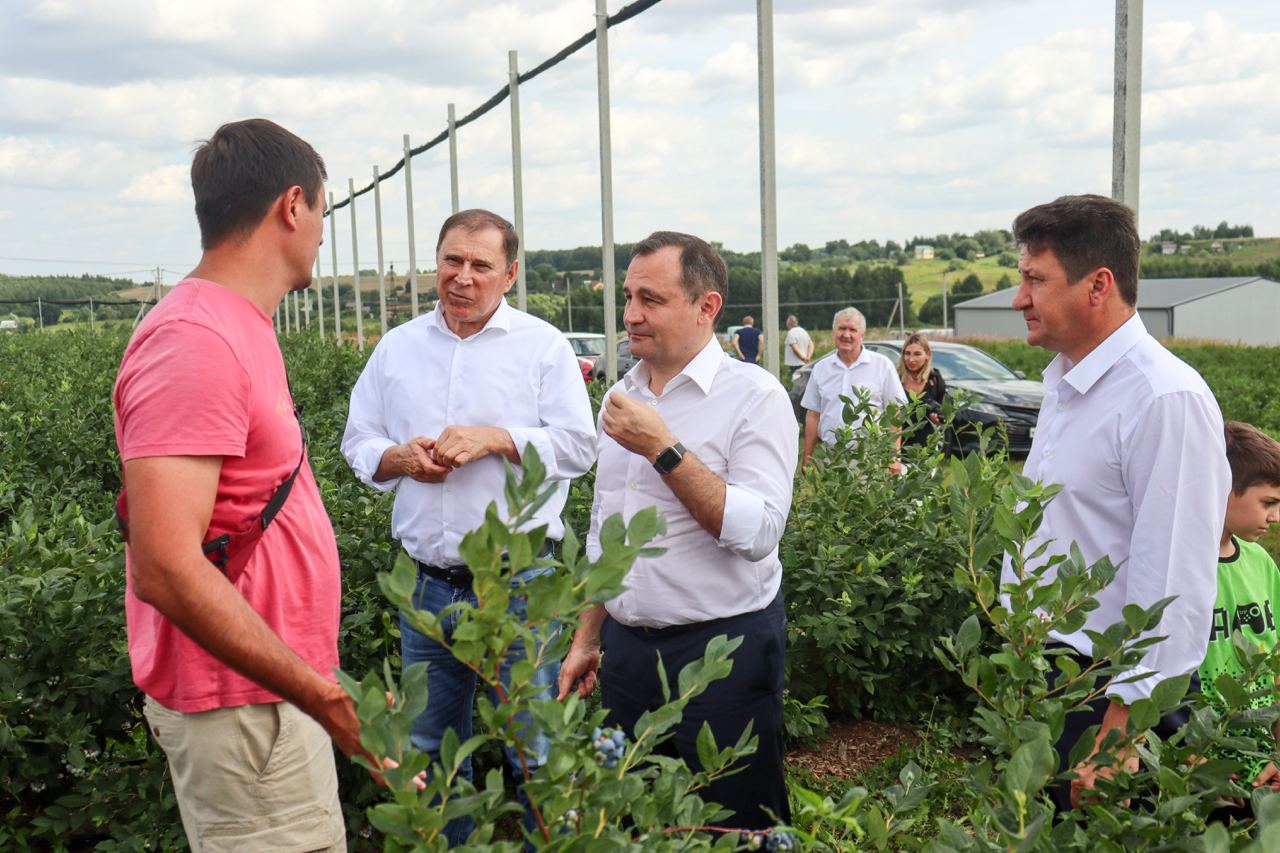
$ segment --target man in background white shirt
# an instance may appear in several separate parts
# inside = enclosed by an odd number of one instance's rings
[[[437,244],[438,300],[435,310],[389,331],[379,343],[354,388],[341,450],[360,480],[380,490],[395,490],[392,533],[418,565],[417,606],[435,613],[456,602],[475,602],[470,572],[459,557],[461,537],[481,524],[488,504],[496,500],[500,516],[506,517],[504,460],[517,465],[528,446],[535,448],[557,490],[526,527],[547,526],[550,539],[563,537],[562,512],[571,479],[585,473],[594,460],[595,442],[590,406],[581,372],[568,340],[550,324],[507,305],[504,296],[516,278],[518,238],[510,222],[485,210],[466,210],[446,219]],[[463,742],[470,736],[476,677],[444,648],[417,632],[401,615],[403,665],[428,660],[429,707],[415,720],[411,735],[414,747],[437,756],[444,732],[452,727]],[[445,831],[451,846],[463,843],[472,830],[470,817],[453,820]],[[546,738],[532,732],[526,761],[534,767],[546,760]],[[552,662],[537,674],[549,699],[559,668]],[[524,598],[512,596],[512,611],[523,614]],[[506,669],[524,657],[519,646],[508,659]],[[520,755],[507,756],[520,779]],[[549,568],[523,572],[518,581]],[[462,771],[470,775],[469,757]]]
[[[871,407],[878,412],[883,412],[890,403],[906,406],[906,395],[895,365],[889,358],[863,347],[866,325],[865,316],[856,308],[848,307],[836,312],[833,318],[833,337],[836,348],[834,355],[820,359],[811,370],[801,403],[806,412],[802,465],[807,465],[819,439],[830,445],[835,445],[837,430],[844,426],[842,395],[856,402],[858,388],[869,393]],[[851,425],[855,431],[863,420],[859,415]]]
[[[786,320],[787,332],[784,341],[784,365],[791,369],[793,373],[797,369],[811,361],[814,349],[814,343],[805,329],[798,324],[798,320],[795,315],[789,315]]]
[[[712,333],[728,292],[725,262],[703,239],[673,232],[657,232],[634,246],[625,283],[625,322],[632,352],[642,361],[608,391],[600,417],[599,460],[587,553],[598,556],[601,522],[618,512],[626,519],[653,505],[667,520],[667,532],[652,544],[666,550],[661,556],[637,560],[626,579],[626,592],[584,616],[559,675],[561,699],[575,687],[586,697],[594,687],[602,643],[606,651],[601,700],[613,723],[630,734],[641,714],[664,704],[657,671],[660,657],[671,685],[686,664],[701,659],[708,641],[718,635],[744,638],[734,655],[732,673],[689,704],[668,748],[697,768],[696,736],[705,720],[720,746],[734,743],[750,722],[760,744],[742,772],[714,782],[703,796],[734,811],[730,826],[763,829],[789,817],[782,748],[782,689],[786,637],[778,546],[790,507],[797,450],[797,426],[784,389],[770,374],[724,354]]]
[[[1021,245],[1020,284],[1012,306],[1025,316],[1028,343],[1059,353],[1044,371],[1045,395],[1024,475],[1064,486],[1049,507],[1027,553],[1048,543],[1048,554],[1063,554],[1076,541],[1089,564],[1107,555],[1119,568],[1114,582],[1098,594],[1099,607],[1088,614],[1082,630],[1054,637],[1088,659],[1093,647],[1084,630],[1100,632],[1122,619],[1126,604],[1149,605],[1176,594],[1155,632],[1168,638],[1151,649],[1136,673],[1148,677],[1112,687],[1110,699],[1097,701],[1092,713],[1069,714],[1058,748],[1064,771],[1068,753],[1086,728],[1099,723],[1098,745],[1112,728],[1124,729],[1132,702],[1149,696],[1159,681],[1195,670],[1205,655],[1215,594],[1218,547],[1231,479],[1226,459],[1222,416],[1203,378],[1159,344],[1145,329],[1136,311],[1140,241],[1131,209],[1100,195],[1065,196],[1022,213],[1014,222],[1014,236]],[[1078,779],[1053,791],[1060,810],[1077,805],[1079,794],[1114,771],[1089,759],[1075,768]],[[1002,580],[1015,581],[1008,558]],[[1130,769],[1137,768],[1137,755],[1124,758]]]

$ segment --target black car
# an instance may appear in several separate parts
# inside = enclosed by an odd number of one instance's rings
[[[1029,452],[1044,392],[1043,383],[1026,379],[1023,373],[1012,370],[977,348],[962,344],[931,341],[933,364],[945,381],[950,395],[962,390],[973,397],[968,406],[956,413],[956,442],[961,453],[977,449],[977,439],[972,430],[965,430],[966,425],[990,426],[1003,421],[1008,438],[1008,449],[1011,455],[1024,456]],[[813,364],[799,368],[793,376],[790,394],[797,419],[803,422],[805,414],[801,402]],[[898,341],[867,341],[863,346],[887,357],[896,364],[901,355],[902,343]],[[822,357],[835,357],[834,351]]]

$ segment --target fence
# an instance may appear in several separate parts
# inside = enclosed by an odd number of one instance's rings
[[[381,183],[404,171],[408,236],[409,276],[409,317],[416,317],[421,310],[413,207],[412,158],[447,142],[449,151],[451,206],[455,213],[460,207],[458,172],[458,131],[496,108],[504,99],[510,103],[514,224],[523,238],[524,209],[519,100],[519,86],[536,78],[595,40],[600,147],[601,213],[603,300],[600,310],[606,339],[606,376],[616,379],[616,323],[608,40],[608,30],[652,8],[661,0],[636,0],[609,16],[605,0],[595,0],[595,27],[528,72],[519,73],[517,52],[508,51],[507,84],[461,119],[456,118],[456,104],[448,104],[446,128],[424,144],[414,147],[408,134],[403,135],[403,158],[384,173],[374,164],[371,182],[357,191],[353,177],[348,179],[348,197],[339,201],[329,192],[331,267],[333,333],[336,342],[343,341],[343,303],[338,285],[337,238],[337,210],[348,208],[352,242],[353,304],[356,343],[362,350],[366,346],[358,250],[359,246],[355,199],[373,193],[378,289],[379,331],[385,334],[399,307],[387,301],[382,224]],[[1138,171],[1143,0],[1116,0],[1112,195],[1138,211]],[[761,234],[761,328],[779,329],[772,0],[756,0],[759,115]],[[317,255],[315,287],[287,295],[276,312],[276,326],[287,333],[312,327],[312,294],[314,290],[317,334],[326,336],[322,259]],[[523,239],[518,257],[517,306],[528,309]],[[765,366],[777,376],[779,354],[770,347]],[[899,324],[904,322],[903,299],[900,293],[895,311]]]

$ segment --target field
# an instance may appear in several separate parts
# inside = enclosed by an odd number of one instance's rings
[[[902,479],[864,478],[856,470],[876,470],[892,452],[893,432],[882,429],[858,448],[859,462],[801,474],[782,547],[789,623],[787,734],[794,748],[789,769],[796,828],[814,849],[918,849],[939,837],[939,820],[956,821],[991,838],[1004,838],[991,815],[1043,784],[1028,776],[983,793],[968,755],[986,756],[1005,775],[1015,748],[971,718],[976,699],[960,677],[941,663],[937,642],[979,611],[982,591],[962,580],[966,564],[978,578],[991,570],[990,560],[966,563],[977,533],[991,537],[1000,494],[1035,504],[1036,494],[1020,492],[1004,459],[971,459],[958,469],[922,458]],[[108,332],[0,335],[0,434],[0,631],[5,637],[0,672],[0,849],[170,849],[182,843],[164,763],[140,722],[139,695],[130,680],[124,644],[122,547],[111,514],[120,474],[111,425],[110,392],[127,329]],[[337,452],[349,392],[366,356],[303,332],[283,339],[295,394],[305,410],[313,469],[336,528],[344,575],[341,665],[356,678],[380,669],[386,659],[398,673],[396,611],[375,579],[395,563],[396,547],[389,539],[389,501],[356,481]],[[1189,345],[1176,350],[1205,373],[1228,413],[1280,434],[1280,407],[1275,392],[1280,349]],[[354,849],[373,849],[397,824],[383,812],[374,832],[368,810],[385,799],[361,769],[341,761],[342,794]],[[587,751],[577,750],[576,778],[598,779],[612,834],[647,819],[668,827],[689,825],[671,805],[618,805]],[[1048,357],[1020,343],[976,341],[1011,366],[1037,376]],[[1010,707],[1025,712],[1054,703],[1033,685],[992,677]],[[585,535],[593,477],[575,483],[565,515],[570,528]],[[992,623],[964,651],[976,668],[998,651],[999,625]],[[493,742],[475,754],[481,770],[499,766]],[[705,849],[706,838],[692,833],[677,849]],[[840,807],[853,784],[870,789]],[[1190,833],[1186,820],[1159,831]],[[578,709],[578,722],[589,727],[590,709]]]

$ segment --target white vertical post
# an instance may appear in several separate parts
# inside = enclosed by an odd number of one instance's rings
[[[287,292],[278,304],[278,309],[281,313],[282,319],[282,329],[285,334],[290,333],[290,318],[289,295]]]
[[[306,328],[311,328],[311,295],[312,287],[310,284],[306,289],[302,291],[304,324]],[[318,265],[318,252],[317,254],[317,267]]]
[[[780,373],[780,348],[776,339],[779,334],[776,174],[773,43],[773,0],[757,0],[758,48],[761,228],[762,232],[761,270],[762,276],[762,329],[765,339],[764,367],[776,378]]]
[[[360,274],[358,254],[358,240],[354,183],[353,179],[349,178],[349,207],[351,223],[353,278],[353,299],[356,318],[356,329],[358,349],[364,351],[364,339]]]
[[[329,195],[330,217],[330,237],[332,269],[332,285],[334,300],[334,325],[335,343],[342,345],[341,318],[341,303],[338,279],[338,268],[336,242],[336,214],[334,210],[334,196],[331,191]]]
[[[943,320],[942,325],[944,330],[949,329],[947,306],[948,308],[947,279],[947,272],[942,273],[942,300]]]
[[[318,313],[318,322],[317,326],[320,339],[323,340],[325,335],[325,324],[323,300],[323,280],[321,270],[320,255],[317,251],[316,266],[316,275],[315,282],[316,302]]]
[[[419,296],[417,274],[416,245],[414,223],[414,215],[412,181],[411,174],[411,147],[409,134],[404,134],[403,138],[404,148],[404,168],[407,212],[409,265],[409,283],[411,299],[411,318],[417,317],[419,312]]]
[[[37,296],[37,316],[40,330],[43,331],[44,327],[43,318],[42,301],[40,296]]]
[[[596,0],[596,29],[601,182],[603,309],[605,342],[605,374],[609,385],[617,380],[614,249],[609,78],[608,49],[608,26],[606,0]]]
[[[293,330],[295,333],[301,331],[301,312],[302,292],[298,291],[292,291],[291,295],[293,307]]]
[[[1130,207],[1137,218],[1139,207],[1139,181],[1143,5],[1143,0],[1116,0],[1115,60],[1114,79],[1112,197]]]
[[[374,164],[373,171],[374,199],[375,207],[375,224],[378,267],[378,279],[380,314],[380,335],[385,336],[387,332],[387,302],[382,227],[379,170],[378,166]]]
[[[522,169],[521,137],[519,103],[519,79],[517,51],[511,49],[508,54],[509,60],[509,97],[511,108],[512,159],[513,169],[514,224],[519,240],[518,254],[517,305],[520,310],[527,311],[527,291],[525,261],[525,240],[523,212]]]
[[[899,323],[900,339],[905,337],[905,315],[906,307],[903,288],[903,283],[900,279],[898,283]]]
[[[93,301],[91,295],[88,300],[90,316],[90,326],[92,332],[95,326],[94,307]]]
[[[458,162],[456,132],[455,104],[448,103],[448,131],[452,212],[456,213],[460,210],[458,174]]]

